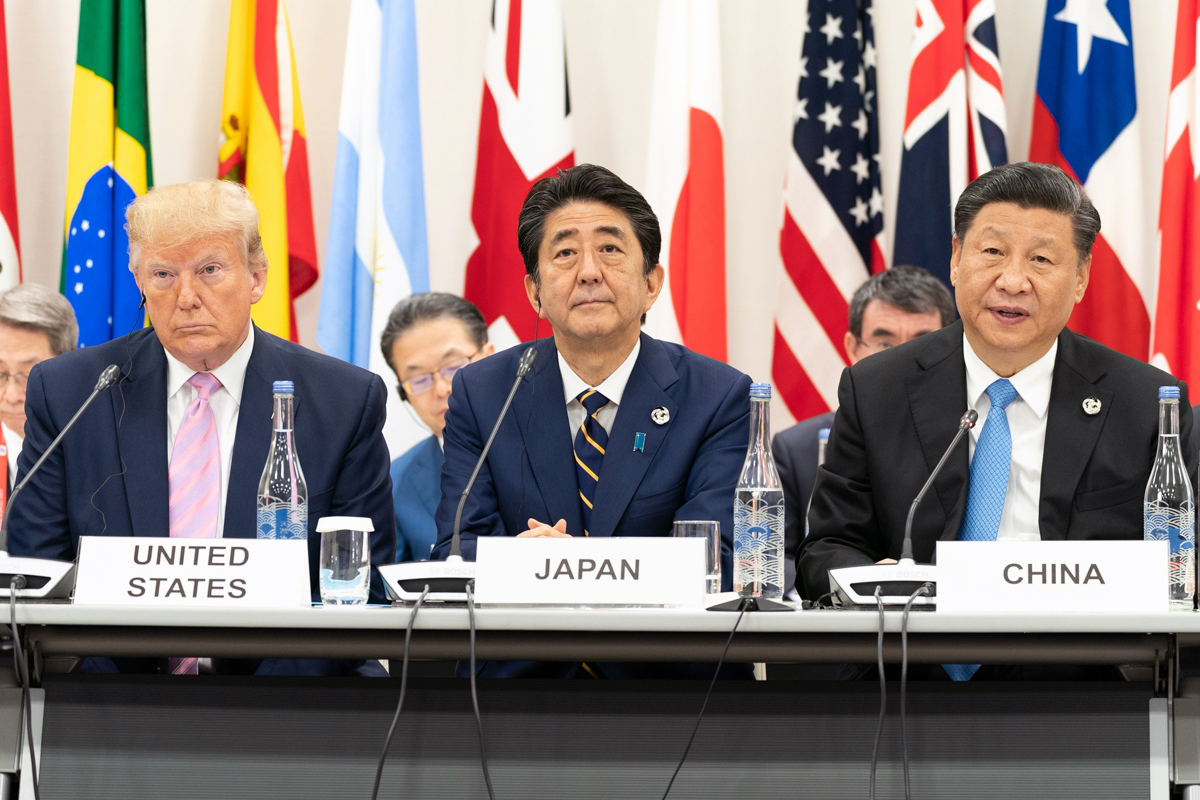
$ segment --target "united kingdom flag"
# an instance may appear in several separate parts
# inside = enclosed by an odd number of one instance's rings
[[[996,37],[994,0],[918,0],[906,111],[896,225],[894,262],[922,266],[949,284],[953,204],[970,181],[995,166],[1006,163],[1006,122],[1001,71]]]
[[[870,0],[831,0],[810,4],[802,52],[798,93],[793,111],[794,129],[785,182],[785,207],[780,243],[784,272],[776,314],[772,374],[785,408],[793,419],[803,419],[835,408],[837,384],[846,360],[841,348],[848,325],[848,303],[853,293],[872,271],[884,269],[882,197],[878,161],[878,131],[876,111],[876,55],[873,38],[873,13]]]

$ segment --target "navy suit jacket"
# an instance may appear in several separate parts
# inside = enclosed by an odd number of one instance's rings
[[[26,436],[17,471],[22,478],[88,396],[102,370],[111,363],[122,368],[118,383],[96,399],[11,506],[8,550],[15,555],[74,560],[80,535],[168,536],[167,363],[164,349],[153,329],[143,329],[105,344],[74,351],[34,366],[28,383]],[[292,380],[295,384],[295,443],[307,483],[310,577],[315,599],[320,537],[314,531],[319,518],[333,514],[372,518],[371,558],[374,565],[391,563],[395,551],[388,455],[382,431],[385,414],[385,385],[377,375],[257,330],[242,394],[226,499],[224,538],[256,537],[257,490],[272,436],[273,380]],[[373,597],[382,598],[382,583],[372,569]]]
[[[396,522],[396,562],[416,561],[428,559],[436,539],[435,516],[440,499],[440,481],[444,455],[436,437],[431,436],[413,447],[391,463],[391,475]]]
[[[618,407],[599,477],[589,531],[591,536],[668,536],[674,520],[719,520],[723,542],[722,583],[731,586],[734,495],[749,440],[749,377],[729,366],[642,333],[641,349]],[[583,526],[572,440],[556,348],[552,337],[536,341],[538,355],[534,369],[522,381],[464,508],[462,523],[463,558],[474,559],[477,536],[514,536],[526,530],[529,517],[551,524],[563,517],[569,534],[582,535]],[[455,512],[461,494],[515,378],[522,345],[466,366],[455,377],[446,417],[445,458],[437,518],[438,540],[433,556],[443,559],[449,551]],[[657,408],[666,408],[670,420],[657,425],[650,415]],[[644,449],[635,451],[635,434],[645,433]]]
[[[818,448],[818,432],[824,428],[832,428],[835,413],[831,411],[802,421],[773,436],[772,449],[784,494],[785,510],[785,543],[784,554],[785,576],[785,593],[795,586],[795,557],[805,536],[807,512],[817,472]]]

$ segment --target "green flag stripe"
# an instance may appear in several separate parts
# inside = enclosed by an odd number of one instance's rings
[[[80,6],[77,60],[78,65],[93,72],[110,83],[114,82],[115,65],[114,52],[116,46],[115,25],[115,0],[81,0]]]
[[[145,45],[145,13],[144,0],[81,0],[77,60],[79,65],[114,85],[115,109],[118,127],[142,145],[149,156],[150,146]],[[152,179],[148,162],[147,173],[152,185]]]

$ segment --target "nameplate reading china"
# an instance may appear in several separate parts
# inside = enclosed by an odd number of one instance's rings
[[[942,541],[937,543],[937,610],[952,612],[1164,612],[1168,610],[1167,573],[1167,542],[1163,541],[1056,541],[972,542]]]
[[[162,537],[81,537],[74,603],[137,606],[299,607],[311,605],[307,541],[303,540],[212,539],[173,539]]]
[[[605,538],[538,538],[480,537],[477,547],[475,595],[480,604],[517,604],[656,606],[702,607],[705,599],[705,565],[704,540],[697,538],[621,537]]]

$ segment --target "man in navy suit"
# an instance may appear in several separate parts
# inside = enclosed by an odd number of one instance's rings
[[[411,295],[398,303],[391,311],[381,336],[380,344],[385,360],[400,381],[397,389],[402,400],[410,406],[432,435],[414,446],[392,462],[391,475],[396,521],[396,562],[428,559],[436,538],[435,514],[440,500],[441,467],[444,461],[442,442],[452,378],[464,365],[494,353],[483,316],[474,304],[454,294],[432,292]]]
[[[855,291],[849,306],[848,329],[842,347],[851,366],[871,354],[880,352],[951,324],[955,318],[954,300],[945,284],[921,267],[898,265],[872,276]],[[819,430],[833,428],[834,410],[801,421],[775,435],[772,447],[785,497],[785,590],[790,592],[795,584],[795,556],[805,536],[807,511],[818,467]]]
[[[521,384],[463,511],[463,557],[473,559],[477,537],[667,536],[675,520],[719,520],[723,541],[723,580],[731,585],[734,494],[749,438],[749,378],[733,368],[641,333],[641,321],[663,288],[664,270],[658,263],[661,235],[656,217],[643,196],[602,166],[580,165],[536,183],[525,200],[518,223],[518,241],[526,268],[525,287],[532,307],[553,326],[553,338],[536,341],[537,363]],[[521,348],[514,348],[463,369],[456,375],[448,409],[436,557],[447,555],[457,503],[515,377]],[[498,669],[497,674],[574,674],[580,665],[542,665],[545,669]],[[610,664],[609,677],[629,672]]]
[[[183,478],[199,473],[211,490],[197,501],[213,525],[198,536],[254,538],[258,485],[271,442],[272,381],[289,380],[295,383],[295,424],[297,449],[307,481],[310,578],[315,588],[320,537],[314,534],[317,519],[333,514],[372,518],[371,558],[374,565],[389,563],[394,553],[394,525],[386,445],[383,438],[385,387],[378,376],[262,332],[251,324],[251,306],[264,296],[268,266],[258,229],[258,214],[244,187],[220,180],[157,188],[128,206],[130,265],[153,327],[39,364],[30,374],[27,392],[27,436],[17,469],[24,475],[83,402],[106,365],[115,364],[122,370],[118,383],[90,407],[12,505],[8,546],[12,554],[74,560],[80,535],[167,536],[179,526],[171,511],[172,493],[177,507],[184,489],[168,490],[181,470]],[[212,459],[168,472],[184,415],[210,414],[218,446]],[[299,672],[329,671],[329,663],[302,665]],[[381,584],[373,574],[375,597]]]

